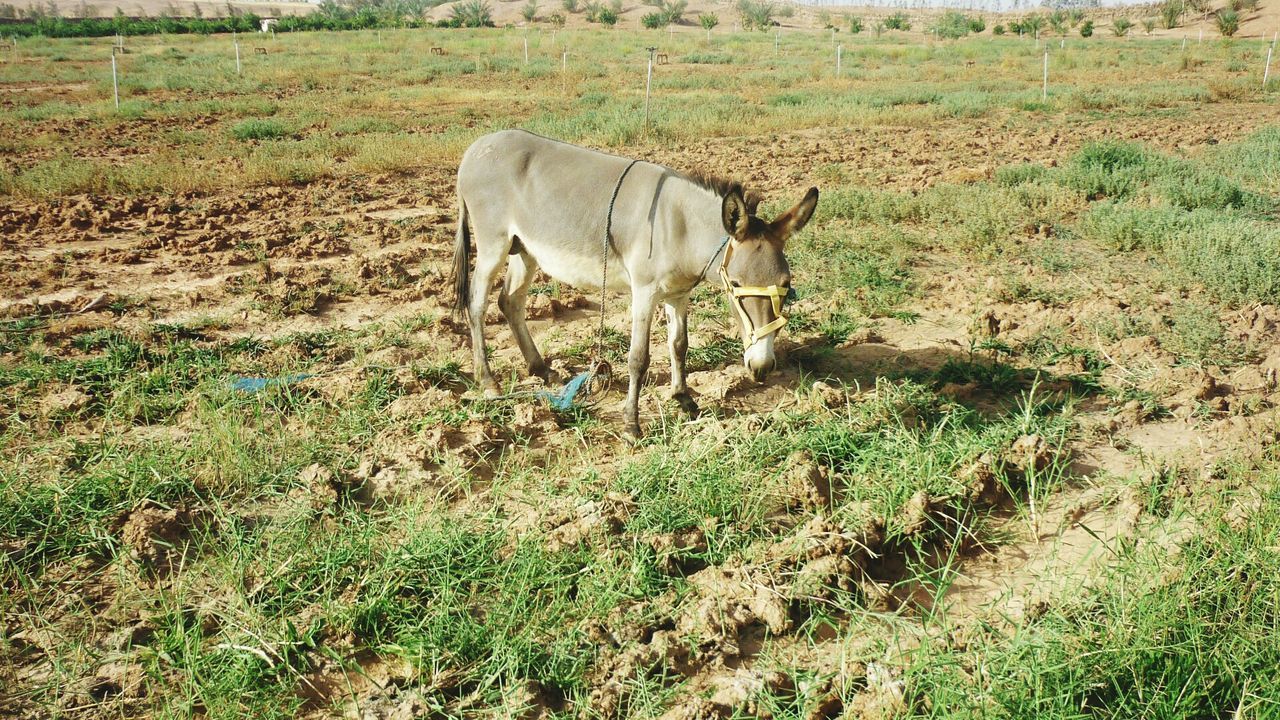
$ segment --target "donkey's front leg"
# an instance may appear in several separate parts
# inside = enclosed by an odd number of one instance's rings
[[[657,303],[651,291],[638,289],[633,291],[632,308],[632,327],[628,359],[629,381],[628,394],[624,407],[624,436],[633,441],[641,437],[638,415],[640,393],[649,364],[649,342],[653,314]]]
[[[681,408],[691,419],[697,417],[699,410],[698,406],[689,393],[686,380],[686,360],[688,348],[687,316],[688,306],[688,297],[680,300],[666,303],[665,307],[668,325],[667,329],[671,363],[671,386],[672,398],[678,402]]]

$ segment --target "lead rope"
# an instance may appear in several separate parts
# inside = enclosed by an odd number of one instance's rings
[[[640,160],[636,159],[631,161],[620,175],[613,191],[609,204],[602,250],[602,274],[599,324],[596,356],[591,369],[593,384],[596,378],[603,378],[603,387],[599,389],[593,388],[592,392],[606,393],[612,377],[612,368],[605,356],[605,330],[608,271],[608,259],[612,242],[612,217],[616,201],[622,185],[631,170]]]

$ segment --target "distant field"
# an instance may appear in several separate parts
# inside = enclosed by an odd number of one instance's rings
[[[0,60],[0,454],[0,715],[16,717],[1040,718],[1269,717],[1280,711],[1280,474],[1275,443],[1280,434],[1280,76],[1262,84],[1265,42],[1112,37],[927,39],[923,33],[736,32],[717,30],[396,30],[239,36],[210,36],[131,37],[118,61],[120,108],[113,101],[110,40],[25,40]],[[457,159],[475,137],[510,126],[684,169],[711,168],[763,192],[768,217],[820,186],[816,218],[787,249],[799,294],[780,340],[781,370],[759,385],[741,368],[741,344],[718,287],[694,294],[689,364],[704,416],[689,423],[667,397],[663,330],[641,406],[647,438],[634,448],[620,440],[620,391],[562,413],[539,401],[498,310],[487,320],[493,364],[509,397],[484,400],[472,381],[467,337],[448,315]],[[533,334],[561,380],[584,369],[596,348],[597,296],[539,277],[530,302]],[[622,368],[626,299],[610,299],[605,348]],[[670,59],[655,68],[645,124],[647,47]],[[235,389],[244,378],[267,380],[259,393]]]

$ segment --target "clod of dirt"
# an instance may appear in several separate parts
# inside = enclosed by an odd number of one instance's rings
[[[518,403],[513,408],[513,415],[510,427],[515,434],[532,438],[542,437],[557,432],[559,428],[555,415],[544,401],[539,400]]]
[[[62,387],[44,396],[39,403],[39,411],[43,417],[55,417],[72,415],[82,410],[90,402],[91,397],[74,386],[62,386]]]
[[[132,511],[123,525],[122,538],[124,545],[130,549],[130,555],[148,570],[157,574],[166,575],[181,561],[191,540],[191,532],[198,515],[190,510],[179,508],[169,509],[153,506],[145,506]]]
[[[292,491],[290,497],[301,499],[305,499],[312,509],[316,511],[322,511],[330,508],[337,503],[339,495],[338,490],[339,485],[331,471],[327,468],[319,464],[312,464],[303,469],[299,474],[298,479],[303,486]]]
[[[733,394],[751,388],[756,384],[749,371],[746,367],[740,364],[734,364],[720,370],[691,373],[689,377],[689,383],[697,393],[703,397],[713,401],[721,401]]]
[[[692,570],[694,565],[699,564],[697,556],[706,552],[708,548],[705,532],[699,526],[679,531],[655,535],[649,538],[649,544],[655,552],[656,558],[655,565],[659,572],[668,575],[686,573]]]
[[[439,474],[421,467],[396,464],[385,465],[367,458],[358,466],[353,478],[355,486],[354,497],[356,501],[365,506],[383,506],[407,501],[422,495],[425,490],[441,486],[444,482]]]
[[[901,509],[897,522],[900,533],[906,537],[914,536],[924,530],[930,518],[933,502],[932,498],[925,490],[921,489],[916,492]]]
[[[541,319],[557,317],[570,310],[585,308],[589,303],[585,296],[575,293],[570,293],[561,298],[554,298],[547,295],[534,295],[529,298],[527,305],[527,318],[532,319]]]
[[[826,468],[817,464],[810,453],[801,450],[789,456],[783,469],[783,498],[788,508],[801,507],[814,510],[829,508],[832,500],[832,490],[830,476]]]
[[[452,393],[443,389],[432,387],[427,387],[418,392],[399,397],[387,406],[387,414],[394,418],[407,418],[422,417],[434,410],[450,407],[455,404],[455,399]]]
[[[815,395],[823,405],[829,408],[846,405],[847,399],[845,392],[822,381],[817,381],[812,385],[812,390]]]
[[[579,505],[567,516],[551,517],[546,523],[553,527],[547,534],[546,540],[548,549],[553,552],[576,546],[597,534],[610,534],[618,532],[635,508],[635,502],[631,497],[620,493],[609,493],[599,501],[591,500]]]
[[[87,688],[89,696],[96,702],[117,699],[133,699],[141,697],[144,693],[145,671],[140,664],[121,660],[106,663],[98,667],[94,675],[89,681]]]
[[[713,720],[735,716],[758,717],[769,717],[768,709],[759,705],[760,697],[794,690],[794,683],[789,676],[776,670],[766,671],[741,668],[732,673],[713,678],[712,683],[714,691],[709,698],[697,697],[690,698],[676,705],[661,716],[659,720]]]
[[[1155,381],[1153,389],[1164,391],[1173,391],[1173,394],[1166,402],[1176,415],[1189,418],[1199,403],[1208,403],[1220,394],[1216,379],[1203,369],[1186,366],[1174,368],[1163,374]]]
[[[997,459],[990,453],[984,453],[960,470],[957,475],[957,479],[967,488],[969,498],[974,501],[981,500],[987,502],[995,502],[998,489],[998,480],[995,467]]]
[[[977,382],[957,383],[951,382],[943,385],[939,391],[940,394],[953,400],[959,402],[970,398],[978,388]]]
[[[1042,470],[1049,465],[1053,458],[1053,452],[1049,445],[1041,436],[1033,434],[1019,437],[1007,450],[1005,454],[1005,460],[1008,465],[1022,473]]]
[[[1155,337],[1147,335],[1121,339],[1108,347],[1105,352],[1110,358],[1121,365],[1129,365],[1138,364],[1157,367],[1171,367],[1176,360],[1174,355],[1160,346],[1159,342]]]
[[[901,717],[905,717],[909,708],[905,700],[905,685],[890,669],[878,663],[873,662],[868,664],[866,672],[867,685],[866,690],[853,697],[847,704],[842,717],[860,720],[890,720]]]

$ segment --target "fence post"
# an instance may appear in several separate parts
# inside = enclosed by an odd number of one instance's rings
[[[647,137],[649,121],[649,104],[654,54],[657,48],[655,47],[647,47],[649,54],[647,66],[647,72],[644,111],[644,121],[643,134]]]
[[[527,36],[524,39],[524,64],[527,65],[529,61],[528,52],[528,41]]]
[[[115,108],[118,110],[120,105],[118,87],[118,78],[116,54],[113,50],[111,59],[112,63],[113,92]]]
[[[237,75],[242,75],[242,70],[240,53],[238,43],[238,39],[233,40],[235,53],[236,67],[236,71]]]
[[[1266,89],[1269,77],[1269,69],[1272,57],[1273,48],[1269,47],[1265,64],[1263,82],[1262,86],[1264,90]]]
[[[837,46],[836,59],[836,76],[839,77],[841,76],[842,55],[842,45]]]
[[[1048,77],[1049,55],[1047,47],[1044,54],[1043,73],[1042,102],[1047,102],[1047,85]]]

